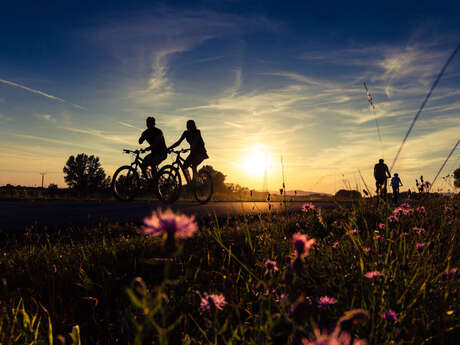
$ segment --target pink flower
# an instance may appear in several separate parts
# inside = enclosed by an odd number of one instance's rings
[[[416,208],[416,212],[421,214],[426,215],[426,208],[425,210],[424,206],[421,206]]]
[[[171,235],[180,239],[184,239],[193,236],[198,229],[194,216],[189,217],[182,214],[176,214],[169,209],[164,212],[160,210],[152,213],[151,218],[144,218],[144,225],[141,229],[141,232],[146,235],[153,236],[160,236],[164,234]]]
[[[368,247],[364,248],[364,249],[366,253],[370,253],[371,252],[371,248]]]
[[[376,279],[384,276],[383,275],[381,272],[377,271],[370,271],[365,274],[365,278],[366,277],[369,279]]]
[[[272,271],[270,270],[277,271],[278,271],[278,269],[276,261],[273,261],[268,259],[268,261],[267,259],[264,265],[267,270]]]
[[[384,240],[384,236],[382,235],[378,235],[374,236],[374,239],[377,240],[383,241]]]
[[[390,216],[389,215],[388,220],[390,223],[395,223],[399,221],[398,217],[397,217],[393,215],[394,216]]]
[[[358,234],[360,232],[356,229],[352,229],[348,231],[344,234],[347,236]]]
[[[323,296],[319,298],[318,303],[318,308],[320,308],[321,309],[333,304],[334,304],[338,301],[335,298],[327,296]]]
[[[279,303],[287,299],[288,297],[288,295],[284,293],[282,293],[279,297],[274,300],[276,301],[274,302]]]
[[[301,208],[303,212],[307,213],[315,210],[316,208],[314,204],[310,202],[311,203],[307,203],[303,204]]]
[[[412,230],[418,234],[420,235],[421,234],[426,232],[425,229],[421,228],[413,227]]]
[[[407,203],[403,203],[399,206],[402,208],[406,208],[406,209],[410,208],[410,205]]]
[[[398,320],[397,315],[394,311],[390,310],[389,310],[382,313],[381,316],[383,318],[387,321],[393,322],[397,322]]]
[[[401,233],[401,236],[404,237],[405,237],[409,235],[409,233],[405,232]]]
[[[308,239],[308,236],[304,234],[297,233],[293,235],[294,248],[296,252],[298,257],[304,257],[308,256],[309,251],[313,244],[314,244],[316,240],[314,239]]]
[[[422,251],[425,247],[425,243],[417,243],[416,246],[416,248],[418,251]]]
[[[200,310],[201,314],[202,313],[206,311],[211,311],[216,309],[223,310],[223,308],[227,303],[224,296],[222,294],[216,295],[218,294],[212,294],[208,295],[207,293],[204,293],[204,296],[201,297]]]
[[[449,270],[445,269],[447,270],[443,273],[446,275],[450,277],[451,277],[455,276],[458,271],[458,269],[456,268],[452,268]]]
[[[383,223],[379,223],[378,228],[381,230],[385,229],[385,224]]]
[[[454,209],[448,206],[445,206],[444,211],[447,213],[451,213],[455,210]]]
[[[336,248],[338,248],[338,247],[340,243],[341,242],[336,241],[338,242],[336,242],[331,246],[335,249]]]
[[[425,181],[424,183],[424,187],[427,188],[428,188],[432,185],[431,184],[429,181]]]

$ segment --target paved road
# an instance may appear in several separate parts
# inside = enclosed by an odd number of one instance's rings
[[[74,225],[79,226],[95,223],[100,221],[139,222],[157,208],[165,208],[158,202],[138,201],[127,203],[108,201],[0,201],[0,230],[20,230],[35,223],[39,225],[54,226]],[[187,214],[192,214],[202,217],[218,215],[219,217],[246,214],[256,214],[269,212],[269,208],[275,212],[282,210],[282,204],[278,202],[269,203],[265,202],[213,202],[203,205],[193,202],[182,202],[173,204],[172,209]],[[286,204],[289,210],[299,209],[303,202],[291,202]],[[336,207],[332,202],[317,202],[316,206],[327,208]]]

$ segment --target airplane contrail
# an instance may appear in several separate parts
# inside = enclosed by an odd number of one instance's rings
[[[20,88],[27,91],[49,98],[62,103],[67,103],[67,101],[59,97],[46,93],[42,91],[38,90],[10,81],[4,79],[0,79],[0,83],[1,83],[14,87]],[[77,108],[82,109],[87,109],[79,105],[71,103],[71,105]]]

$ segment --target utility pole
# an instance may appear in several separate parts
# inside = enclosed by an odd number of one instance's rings
[[[286,194],[285,181],[284,170],[283,157],[281,154],[281,160],[282,176],[283,182],[282,186],[283,194],[283,201],[286,202]]]
[[[44,177],[46,174],[46,172],[40,172],[40,174],[42,177],[41,187],[43,190],[44,186]]]

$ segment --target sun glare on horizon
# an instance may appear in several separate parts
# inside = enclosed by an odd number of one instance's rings
[[[243,163],[243,169],[247,172],[254,176],[260,177],[264,175],[266,169],[268,169],[269,161],[269,155],[264,146],[261,145],[253,147],[246,157]]]

